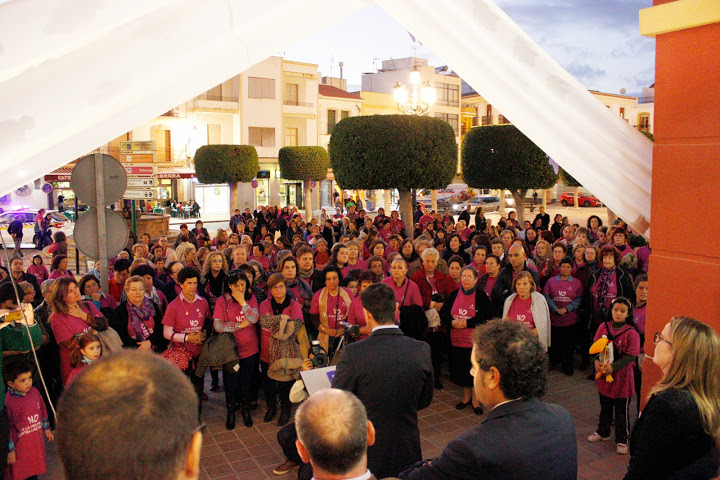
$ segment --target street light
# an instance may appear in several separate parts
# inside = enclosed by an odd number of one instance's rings
[[[405,114],[421,116],[426,113],[430,108],[436,99],[436,91],[427,80],[420,89],[421,75],[416,66],[410,72],[410,82],[412,86],[412,94],[410,94],[405,86],[398,82],[393,89],[393,94],[399,110]]]

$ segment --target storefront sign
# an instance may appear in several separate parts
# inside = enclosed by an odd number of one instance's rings
[[[127,174],[137,176],[152,176],[155,171],[153,166],[137,166],[123,165]]]
[[[155,152],[155,141],[130,141],[128,142],[120,142],[120,153],[146,152]]]
[[[123,162],[136,163],[154,163],[154,153],[134,153],[132,154],[121,154],[119,159]]]

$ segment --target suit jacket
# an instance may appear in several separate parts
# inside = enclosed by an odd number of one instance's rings
[[[492,410],[481,424],[471,428],[449,443],[441,455],[429,462],[420,462],[400,474],[401,479],[443,480],[484,479],[511,480],[575,480],[577,476],[577,443],[573,421],[568,411],[560,406],[546,403],[536,398],[520,400],[501,405]]]
[[[368,468],[379,478],[397,476],[398,472],[422,459],[417,411],[429,406],[433,397],[433,368],[428,344],[405,336],[399,328],[377,330],[364,340],[347,345],[342,352],[333,381],[333,387],[351,391],[359,398],[367,409],[368,419],[372,421],[376,430],[376,444],[368,448]]]

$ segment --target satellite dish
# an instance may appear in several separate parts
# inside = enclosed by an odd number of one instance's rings
[[[624,95],[626,93],[626,89],[625,88],[621,88],[620,90],[620,94]]]

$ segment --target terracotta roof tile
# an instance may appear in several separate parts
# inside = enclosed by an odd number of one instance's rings
[[[362,100],[361,94],[357,93],[351,93],[330,85],[319,84],[319,94],[326,97],[335,97]]]

